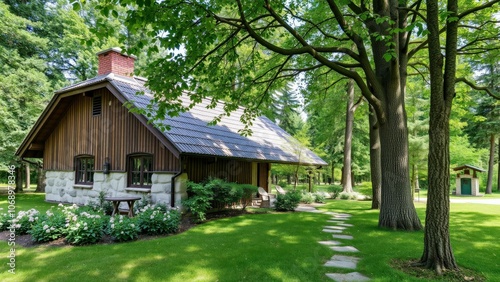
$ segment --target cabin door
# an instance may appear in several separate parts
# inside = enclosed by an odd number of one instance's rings
[[[269,164],[267,163],[260,163],[259,162],[257,172],[258,170],[258,178],[257,176],[258,182],[257,184],[259,188],[260,187],[264,188],[268,193],[270,192],[268,189],[268,182]]]
[[[464,195],[471,195],[471,179],[469,178],[462,178],[461,181],[461,194]]]

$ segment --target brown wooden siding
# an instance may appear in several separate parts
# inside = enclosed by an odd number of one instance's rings
[[[92,98],[81,95],[73,96],[73,102],[65,116],[60,120],[58,125],[45,142],[44,159],[44,170],[74,170],[74,157],[83,154],[93,155],[95,159],[95,170],[102,170],[102,165],[107,156],[111,164],[111,171],[126,171],[126,158],[128,154],[137,153],[147,153],[154,155],[154,171],[176,171],[180,169],[178,159],[162,145],[160,141],[134,116],[106,89],[101,89],[93,92],[93,95],[102,95],[102,113],[96,116],[92,116]]]
[[[188,178],[190,181],[197,182],[203,181],[210,177],[224,179],[230,182],[235,182],[243,184],[252,184],[252,166],[251,162],[240,161],[238,160],[224,159],[212,157],[205,158],[191,157],[187,157],[185,160],[185,172],[187,172]]]

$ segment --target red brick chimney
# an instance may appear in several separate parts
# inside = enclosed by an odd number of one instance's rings
[[[132,76],[134,69],[134,62],[136,57],[132,55],[126,55],[121,53],[121,49],[116,47],[101,51],[97,53],[99,65],[98,66],[98,75],[105,75],[111,73],[124,76]]]

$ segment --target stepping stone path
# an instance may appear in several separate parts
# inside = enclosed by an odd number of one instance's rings
[[[324,226],[323,232],[333,233],[331,238],[343,240],[352,240],[354,236],[342,234],[345,229],[354,225],[345,222],[353,216],[349,214],[330,212],[322,212],[317,210],[313,207],[308,206],[306,207],[300,207],[295,210],[297,211],[301,211],[327,214],[333,217],[327,222],[337,224]],[[358,257],[338,254],[336,254],[323,265],[326,267],[355,270],[359,259]],[[360,281],[370,281],[370,278],[358,272],[352,272],[350,273],[326,273],[326,276],[335,281],[341,282]],[[360,251],[352,246],[343,246],[343,241],[330,240],[328,241],[319,241],[318,243],[329,247],[336,252],[346,254],[352,254],[357,253]]]
[[[334,255],[331,259],[324,264],[324,266],[351,269],[355,269],[359,260],[359,258],[355,257],[340,255]]]

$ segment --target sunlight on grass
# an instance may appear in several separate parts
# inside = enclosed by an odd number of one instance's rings
[[[27,248],[17,247],[18,261],[15,278],[4,271],[0,272],[0,281],[196,281],[330,281],[324,274],[332,270],[322,265],[336,253],[317,242],[332,239],[331,234],[322,232],[324,225],[335,225],[326,221],[332,216],[317,214],[296,212],[283,213],[250,214],[203,223],[180,234],[154,239],[127,243],[76,247],[35,247]],[[379,211],[370,209],[371,203],[366,201],[330,200],[318,209],[354,215],[346,222],[355,225],[342,232],[355,237],[347,243],[357,248],[361,259],[356,270],[370,277],[375,281],[422,281],[390,267],[390,263],[395,258],[407,260],[417,259],[422,255],[424,231],[404,232],[381,229],[377,227]],[[500,247],[496,240],[500,233],[499,206],[472,204],[451,204],[450,227],[452,245],[457,262],[462,267],[482,272],[488,281],[496,281],[498,276]],[[45,203],[40,195],[21,195],[18,204],[26,209],[34,204],[47,209],[52,205]],[[414,203],[422,223],[425,218],[425,203]],[[7,255],[9,248],[5,242],[0,242],[0,252]],[[351,272],[336,269],[335,272]]]

